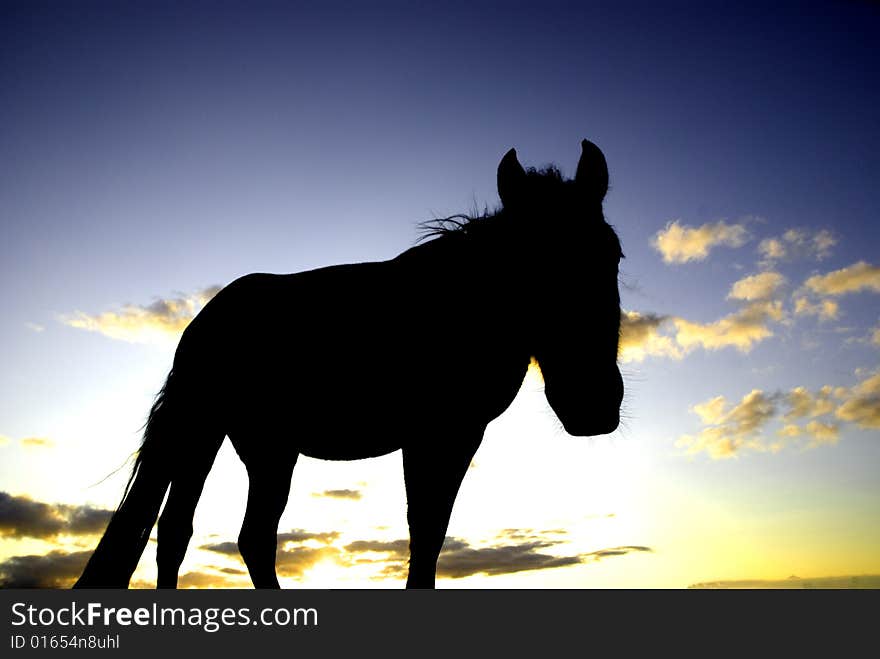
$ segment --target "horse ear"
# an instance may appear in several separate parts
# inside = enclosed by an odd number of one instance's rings
[[[515,149],[511,148],[505,155],[500,162],[497,174],[497,179],[498,191],[502,204],[506,207],[514,203],[521,194],[526,175],[525,171],[522,166],[518,161]]]
[[[600,149],[593,143],[585,139],[581,142],[582,150],[575,178],[576,184],[589,199],[601,202],[607,192],[609,178],[607,164],[604,156]]]

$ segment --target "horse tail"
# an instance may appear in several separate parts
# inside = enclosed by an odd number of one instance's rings
[[[126,588],[145,548],[173,475],[171,466],[174,462],[167,439],[177,434],[183,419],[179,393],[175,391],[179,385],[172,370],[152,405],[144,431],[143,439],[120,503],[113,515],[99,543],[73,588]]]

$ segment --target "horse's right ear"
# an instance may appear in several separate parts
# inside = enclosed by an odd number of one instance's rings
[[[584,139],[581,144],[582,150],[575,177],[576,184],[590,200],[601,202],[607,194],[609,178],[606,160],[598,146],[588,140]]]
[[[505,155],[500,162],[497,174],[498,193],[504,208],[515,204],[517,199],[522,193],[526,177],[526,173],[522,166],[518,161],[515,149],[511,148]]]

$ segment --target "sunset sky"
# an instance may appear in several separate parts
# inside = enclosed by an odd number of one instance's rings
[[[248,272],[295,272],[332,264],[390,259],[416,242],[417,222],[497,205],[497,161],[512,146],[527,167],[554,163],[571,177],[585,137],[602,147],[611,170],[605,215],[619,233],[625,254],[620,280],[624,325],[620,360],[626,386],[622,426],[610,436],[568,437],[550,411],[533,368],[511,409],[491,424],[460,491],[438,573],[438,588],[600,588],[880,586],[880,92],[877,49],[880,9],[870,3],[591,3],[3,2],[0,16],[0,389],[0,585],[64,587],[77,578],[122,492],[150,403],[167,375],[180,331],[217,289]],[[372,460],[335,464],[300,457],[279,536],[278,570],[284,587],[402,588],[409,557],[400,453]],[[251,587],[234,544],[245,508],[246,474],[227,441],[206,484],[181,586]],[[155,584],[155,543],[148,544],[133,585]],[[538,300],[523,300],[523,313],[554,313]]]

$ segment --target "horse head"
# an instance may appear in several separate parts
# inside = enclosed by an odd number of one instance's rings
[[[515,150],[511,149],[501,161],[498,170],[498,189],[505,215],[527,229],[520,233],[528,236],[527,253],[531,267],[522,282],[535,313],[530,313],[526,324],[530,350],[541,368],[548,402],[569,435],[586,436],[610,433],[617,428],[624,385],[617,364],[620,323],[620,300],[618,288],[618,266],[623,255],[617,235],[604,218],[602,204],[608,188],[608,170],[604,155],[594,143],[583,140],[582,151],[574,180],[564,180],[556,169],[526,171],[518,161]]]

